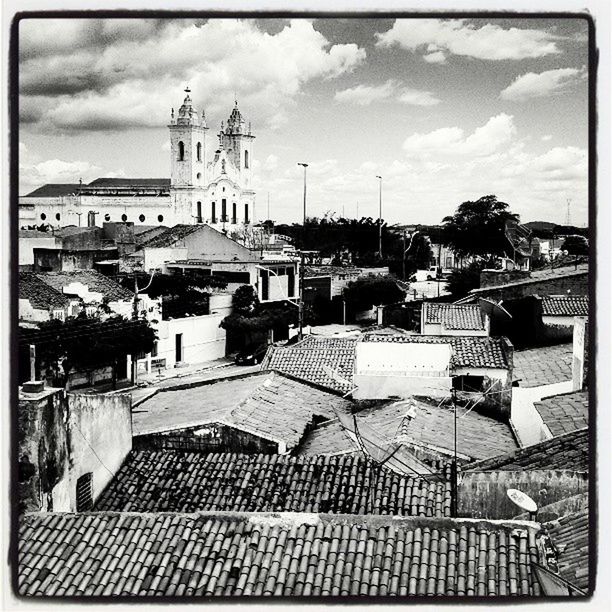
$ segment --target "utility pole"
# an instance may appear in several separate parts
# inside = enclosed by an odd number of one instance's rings
[[[268,190],[267,197],[267,219],[270,220],[270,194]]]
[[[458,483],[457,460],[457,406],[456,389],[452,388],[451,392],[452,396],[454,417],[454,453],[452,467],[452,507],[451,512],[453,517],[457,518],[457,509]]]
[[[378,221],[379,239],[379,258],[382,259],[382,176],[378,175],[375,177],[379,179],[379,217]]]
[[[300,252],[300,258],[299,307],[299,323],[298,338],[300,341],[303,337],[304,307],[303,297],[304,289],[304,255],[306,235],[306,213],[307,191],[307,170],[308,164],[299,162],[297,166],[302,166],[304,171],[303,175],[303,241],[302,248]]]
[[[406,277],[405,265],[406,243],[406,229],[404,229],[403,234],[403,247],[402,268],[402,280],[405,281]]]

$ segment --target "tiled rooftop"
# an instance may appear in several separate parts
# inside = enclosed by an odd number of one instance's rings
[[[366,332],[361,336],[361,341],[373,342],[422,343],[435,344],[445,343],[451,345],[453,352],[451,366],[462,367],[507,368],[508,364],[502,338],[481,337],[473,336],[441,336],[419,335],[408,335],[398,334],[393,336],[376,334],[376,332]]]
[[[452,409],[417,402],[417,412],[405,432],[400,431],[400,425],[407,411],[406,402],[399,401],[366,409],[356,415],[357,427],[363,424],[375,430],[380,437],[390,442],[396,439],[398,435],[404,434],[400,439],[411,445],[421,446],[434,452],[438,451],[447,458],[454,451],[454,417]],[[518,445],[508,425],[494,419],[482,415],[473,410],[466,414],[465,409],[458,407],[457,447],[458,455],[465,460],[484,459],[517,449]],[[351,420],[347,420],[347,424],[343,427],[338,420],[320,425],[309,433],[300,448],[299,454],[308,455],[331,455],[358,450],[358,445],[346,429]]]
[[[589,521],[587,512],[583,511],[562,517],[544,525],[548,532],[557,551],[557,561],[561,577],[581,589],[589,589]]]
[[[572,368],[573,350],[572,343],[558,345],[549,346],[525,350],[518,350],[514,352],[514,370],[513,379],[520,380],[519,387],[534,387],[572,380]]]
[[[542,314],[545,316],[588,316],[589,312],[588,301],[588,296],[568,295],[560,295],[556,296],[542,297]]]
[[[157,248],[172,247],[179,241],[191,234],[199,230],[200,226],[194,225],[179,224],[167,229],[163,232],[158,234],[140,245],[145,248]]]
[[[96,502],[95,509],[102,511],[158,512],[164,511],[185,512],[208,511],[271,512],[305,512],[357,514],[385,514],[415,516],[450,516],[450,484],[444,481],[428,482],[420,478],[406,478],[384,468],[374,474],[363,459],[353,456],[325,457],[293,457],[286,455],[249,455],[230,453],[185,453],[165,450],[161,451],[132,451],[113,480]]]
[[[81,283],[86,286],[90,292],[101,293],[103,297],[111,301],[125,301],[133,299],[134,295],[133,292],[125,288],[118,283],[98,272],[93,270],[76,270],[69,272],[45,272],[37,273],[38,278],[45,283],[61,293],[63,292],[63,288],[73,283]]]
[[[463,471],[522,470],[560,470],[589,471],[589,445],[588,428],[572,432],[529,446],[505,453],[495,457],[474,462],[463,467]]]
[[[222,423],[276,442],[283,441],[290,448],[297,444],[316,415],[326,418],[334,418],[337,410],[350,412],[350,403],[342,398],[273,372],[267,372],[229,380],[223,380],[181,390],[164,390],[139,405],[133,412],[133,434],[138,435],[164,432],[193,427],[210,423]]]
[[[450,330],[470,330],[481,331],[486,329],[484,316],[479,306],[470,304],[466,305],[461,305],[424,302],[424,320],[425,324],[442,324],[445,329]]]
[[[169,514],[95,513],[63,514],[28,514],[20,519],[18,592],[22,595],[70,596],[75,595],[149,595],[153,596],[252,595],[283,595],[306,596],[329,595],[540,595],[540,590],[530,564],[538,561],[539,528],[533,523],[339,515],[294,514]]]
[[[573,432],[588,426],[588,402],[589,400],[587,391],[578,391],[571,393],[556,395],[534,403],[536,409],[540,415],[544,423],[549,429],[553,437]]]
[[[309,336],[302,341],[292,346],[282,347],[271,347],[261,367],[277,370],[297,377],[310,382],[324,386],[337,391],[346,392],[351,390],[353,377],[356,338],[352,337],[340,338],[320,338]],[[339,375],[338,379],[331,377],[328,368]]]
[[[19,299],[27,299],[34,309],[45,310],[52,308],[62,309],[66,307],[70,304],[70,298],[41,280],[36,274],[32,273],[20,272],[18,285]]]
[[[57,197],[75,194],[79,191],[80,184],[46,184],[21,197]]]
[[[292,346],[270,348],[262,364],[262,368],[277,370],[316,384],[345,393],[352,390],[355,358],[355,346],[357,341],[378,342],[431,343],[444,343],[452,345],[453,353],[451,365],[457,367],[476,367],[507,368],[507,361],[502,338],[458,336],[429,336],[394,333],[365,332],[360,337],[322,338],[310,336]]]

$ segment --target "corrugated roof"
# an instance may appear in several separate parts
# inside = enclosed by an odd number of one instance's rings
[[[589,471],[589,443],[588,428],[581,429],[559,436],[491,458],[479,461],[463,466],[463,471],[481,471],[504,470],[512,471],[533,470],[560,470]]]
[[[75,194],[82,185],[78,184],[46,184],[21,197],[57,197],[71,195]]]
[[[438,303],[432,303],[424,302],[424,319],[426,324],[442,324],[445,329],[450,330],[471,330],[480,331],[486,329],[484,315],[478,305],[461,305]]]
[[[423,479],[403,477],[383,467],[374,477],[369,464],[359,457],[293,457],[286,455],[259,455],[228,453],[185,453],[167,450],[155,451],[132,451],[94,506],[97,511],[157,512],[162,511],[190,512],[201,511],[282,512],[305,512],[357,514],[385,514],[411,516],[450,516],[450,483],[441,481],[429,483]]]
[[[557,552],[557,561],[561,577],[579,588],[588,589],[589,585],[589,522],[588,511],[582,511],[577,513],[570,514],[545,524],[544,526],[548,532]]]
[[[73,283],[81,283],[86,286],[90,292],[101,293],[103,297],[111,301],[124,301],[133,299],[134,295],[133,292],[125,288],[116,282],[100,273],[93,270],[77,270],[68,272],[41,272],[36,274],[40,280],[63,294],[63,288],[68,286]]]
[[[93,513],[63,514],[47,513],[21,516],[18,543],[18,589],[21,596],[136,595],[162,596],[245,595],[341,596],[356,595],[541,595],[530,563],[538,561],[539,527],[525,522],[497,522],[443,519],[301,514],[167,514]]]
[[[52,308],[64,308],[70,305],[71,299],[39,278],[35,273],[20,272],[18,285],[19,299],[27,299],[33,308],[39,310],[48,310]]]
[[[290,379],[277,373],[270,372],[253,375],[238,379],[220,381],[179,391],[167,390],[154,396],[139,405],[133,416],[133,435],[142,435],[189,428],[210,423],[221,423],[275,442],[284,442],[289,449],[297,445],[316,415],[326,418],[334,418],[337,410],[350,413],[350,402],[337,396]]]
[[[544,423],[549,429],[553,437],[558,436],[584,428],[588,426],[588,409],[589,399],[587,391],[579,391],[571,393],[556,395],[534,403],[536,409],[540,415]]]
[[[588,316],[589,312],[589,305],[588,296],[568,295],[561,295],[557,296],[548,296],[542,298],[542,314],[545,316]]]

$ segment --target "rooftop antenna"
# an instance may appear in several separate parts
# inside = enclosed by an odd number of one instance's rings
[[[570,211],[571,199],[567,197],[567,205],[566,212],[565,225],[570,227],[571,223],[571,216]]]

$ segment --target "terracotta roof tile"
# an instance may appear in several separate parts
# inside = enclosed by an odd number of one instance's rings
[[[211,423],[221,423],[275,442],[284,441],[289,448],[296,446],[313,422],[315,415],[327,419],[334,418],[337,411],[350,413],[350,402],[338,396],[292,379],[275,372],[267,372],[230,380],[223,380],[181,390],[164,390],[137,406],[133,414],[133,435],[142,435],[190,428]]]
[[[571,393],[556,395],[534,403],[534,406],[540,415],[544,423],[550,431],[553,437],[558,436],[584,428],[588,426],[588,408],[589,400],[587,391],[579,391]]]
[[[417,407],[417,414],[410,422],[406,429],[402,431],[401,425],[408,408],[405,401],[394,402],[375,406],[359,412],[356,417],[358,429],[372,430],[389,443],[395,439],[406,445],[427,449],[443,458],[452,454],[454,446],[454,417],[452,409],[445,407],[439,407],[415,400]],[[473,410],[466,413],[461,406],[458,410],[458,453],[463,459],[472,461],[496,456],[503,452],[514,451],[519,447],[510,428],[507,424],[480,414]],[[309,433],[298,451],[302,455],[331,455],[356,452],[359,448],[357,443],[347,430],[351,428],[350,420],[343,426],[338,419],[318,426]]]
[[[98,272],[93,270],[76,270],[69,272],[46,272],[36,273],[36,276],[43,282],[57,291],[63,294],[63,289],[73,283],[81,283],[86,286],[90,292],[101,293],[103,297],[111,301],[125,301],[133,299],[134,295],[133,292],[125,288],[118,283]]]
[[[27,299],[34,309],[43,310],[47,310],[55,308],[66,308],[71,302],[70,298],[43,281],[35,273],[30,273],[20,272],[18,285],[19,299]]]
[[[573,353],[572,342],[563,344],[524,350],[518,350],[514,352],[514,379],[519,381],[520,387],[534,387],[568,381],[572,380],[572,359]]]
[[[589,520],[587,510],[559,518],[544,525],[549,534],[557,553],[557,559],[559,574],[570,583],[582,589],[589,589]]]
[[[542,314],[545,316],[588,316],[589,312],[589,303],[588,296],[570,295],[559,295],[555,296],[542,297]]]
[[[589,471],[589,443],[588,428],[583,428],[542,442],[493,457],[465,465],[462,469],[466,471],[515,470],[562,470]]]
[[[31,514],[22,516],[19,535],[19,590],[22,595],[55,595],[78,592],[84,595],[216,595],[281,594],[285,595],[360,594],[375,595],[498,594],[537,595],[541,593],[530,568],[531,561],[538,559],[538,527],[527,523],[415,518],[300,514],[148,514],[118,515],[110,513],[63,514],[59,523],[52,527],[50,514]],[[56,562],[52,569],[46,558],[30,553],[34,540],[54,538],[72,554],[80,538],[73,538],[83,523],[92,520],[98,530],[109,534],[110,546],[104,553],[105,562],[89,580],[84,580],[82,568],[58,557],[58,546],[51,553]],[[189,568],[178,565],[176,551],[177,541],[191,547]],[[126,544],[133,539],[132,532],[123,526],[133,523],[142,534],[138,545],[129,554]],[[100,551],[98,545],[88,542],[82,558],[96,557]],[[159,543],[157,554],[140,554],[153,541]],[[331,554],[330,533],[336,537],[339,555]],[[126,557],[129,572],[118,570],[119,561]]]
[[[484,315],[478,305],[461,305],[426,302],[424,304],[424,320],[426,324],[442,324],[445,329],[450,330],[470,330],[481,331],[486,329]]]
[[[285,455],[244,455],[232,453],[201,454],[164,450],[160,451],[132,451],[116,475],[96,502],[95,509],[101,511],[156,512],[165,511],[185,512],[230,510],[276,512],[359,513],[362,495],[372,499],[367,509],[373,514],[448,516],[450,505],[450,489],[447,482],[402,476],[385,468],[381,469],[371,490],[368,465],[362,458],[351,456],[327,457],[292,457]]]

